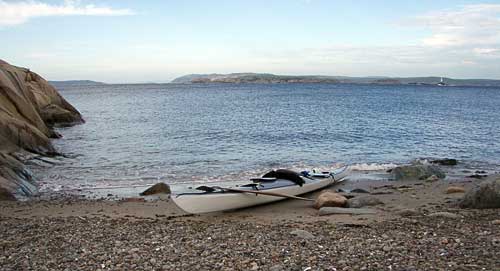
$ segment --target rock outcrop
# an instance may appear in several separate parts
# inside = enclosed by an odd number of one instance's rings
[[[78,124],[84,122],[79,112],[71,105],[42,77],[28,69],[13,66],[0,59],[0,189],[3,199],[11,199],[15,196],[29,196],[36,192],[36,187],[33,182],[31,175],[14,154],[22,150],[42,155],[56,155],[56,151],[51,143],[50,138],[61,137],[53,130],[53,126]]]

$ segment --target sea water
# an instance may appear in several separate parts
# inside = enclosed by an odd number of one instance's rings
[[[124,84],[120,85],[72,86],[58,91],[81,112],[87,123],[82,125],[57,129],[64,137],[53,142],[57,149],[66,156],[31,165],[44,191],[63,189],[145,185],[162,181],[172,184],[193,184],[217,181],[241,181],[276,168],[310,169],[314,167],[326,169],[343,164],[352,164],[358,170],[382,170],[417,159],[448,158],[458,159],[462,168],[494,171],[500,169],[500,89],[483,87],[455,87],[388,85],[324,84]]]

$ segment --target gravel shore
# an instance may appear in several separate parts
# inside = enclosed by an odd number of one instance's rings
[[[478,210],[460,209],[455,205],[464,193],[447,193],[450,186],[459,186],[467,190],[475,185],[474,180],[465,179],[456,181],[418,182],[383,182],[349,181],[334,187],[340,190],[365,190],[385,204],[370,207],[375,213],[362,215],[337,215],[319,216],[311,202],[292,200],[230,212],[192,216],[187,215],[166,198],[146,201],[86,200],[65,197],[18,202],[0,202],[0,270],[275,270],[500,270],[500,209]],[[316,193],[305,196],[313,198],[318,197]],[[355,197],[367,195],[366,191]]]
[[[391,220],[364,225],[356,224],[337,224],[321,221],[313,223],[290,222],[264,223],[221,219],[209,222],[185,217],[169,218],[117,219],[74,217],[55,217],[30,219],[2,218],[0,225],[0,270],[500,270],[500,226],[492,222],[499,216],[499,210],[461,211],[462,219],[452,219],[420,215],[407,218],[403,217]]]

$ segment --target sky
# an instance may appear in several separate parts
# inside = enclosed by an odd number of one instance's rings
[[[18,1],[0,0],[0,58],[12,64],[29,68],[50,80],[69,80],[86,79],[114,83],[167,82],[179,76],[192,73],[259,72],[294,75],[390,76],[399,77],[431,75],[458,78],[481,78],[500,79],[500,1],[399,1],[273,0],[254,0],[200,1],[184,0],[142,1],[116,0],[46,1],[40,0]]]

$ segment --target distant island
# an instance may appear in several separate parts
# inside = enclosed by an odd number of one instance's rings
[[[90,86],[99,85],[103,85],[106,83],[88,80],[67,80],[65,81],[48,81],[50,84],[57,88],[67,87],[78,86]]]
[[[448,86],[500,86],[500,80],[484,79],[457,79],[432,76],[426,77],[372,77],[358,77],[336,76],[305,75],[303,76],[279,75],[264,73],[232,73],[230,74],[191,74],[179,77],[173,80],[172,83],[187,84],[212,83],[273,83],[277,84],[282,83],[339,83],[362,84],[388,84],[397,85],[401,84],[410,85],[425,85]]]

